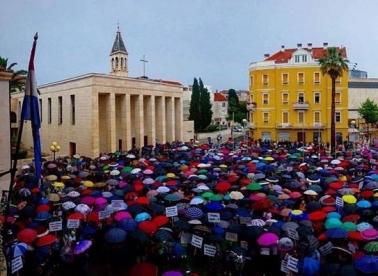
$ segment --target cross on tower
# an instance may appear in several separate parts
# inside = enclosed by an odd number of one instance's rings
[[[143,62],[143,77],[146,77],[145,71],[146,63],[149,62],[145,59],[145,55],[144,54],[142,59],[139,60],[142,62]]]

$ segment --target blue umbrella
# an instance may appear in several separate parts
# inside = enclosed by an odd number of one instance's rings
[[[40,212],[36,215],[35,220],[38,221],[45,221],[49,219],[49,217],[50,219],[52,215],[49,212],[43,211],[41,212]]]
[[[340,228],[331,228],[326,231],[325,234],[328,238],[346,238],[348,234],[349,233],[345,230]]]
[[[202,218],[203,214],[203,212],[200,208],[194,207],[190,207],[185,210],[185,216],[190,219],[198,219]]]
[[[141,212],[143,213],[140,213],[135,216],[135,220],[136,222],[140,222],[148,220],[152,217],[151,216],[150,214],[146,212]]]
[[[359,201],[358,201],[356,205],[360,208],[369,208],[373,205],[367,200],[361,200]]]
[[[222,203],[218,202],[214,202],[216,201],[208,203],[204,206],[207,211],[212,212],[218,212],[222,210],[223,208],[223,207]]]
[[[364,255],[364,256],[360,258],[355,261],[355,265],[358,270],[366,274],[378,273],[378,256],[370,255]]]
[[[315,259],[309,257],[305,257],[302,261],[302,267],[301,271],[303,275],[313,275],[317,273],[319,271],[320,267],[320,262]]]
[[[105,235],[105,241],[112,244],[124,242],[126,238],[127,232],[119,228],[112,228],[114,229],[110,229]]]
[[[131,218],[126,218],[122,219],[117,223],[117,227],[121,229],[126,231],[130,231],[135,230],[138,226],[138,222],[135,220]]]

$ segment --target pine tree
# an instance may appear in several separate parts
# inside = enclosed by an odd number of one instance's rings
[[[210,101],[210,94],[207,88],[205,88],[203,83],[201,79],[199,79],[200,95],[200,112],[201,116],[200,119],[201,123],[201,127],[200,130],[203,130],[211,124],[213,112],[212,111],[212,105]]]
[[[194,127],[196,133],[200,130],[200,93],[199,86],[197,78],[194,78],[191,98],[189,112],[189,118],[187,119],[194,121]]]

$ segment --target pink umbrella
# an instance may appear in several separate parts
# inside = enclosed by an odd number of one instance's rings
[[[131,214],[129,212],[125,211],[120,211],[116,213],[114,217],[114,218],[116,221],[120,221],[122,219],[127,219],[132,218]]]
[[[257,241],[260,246],[267,246],[267,247],[272,245],[277,244],[279,238],[276,234],[272,233],[264,233],[259,237]]]
[[[85,196],[87,197],[83,197],[80,201],[80,203],[88,205],[93,205],[95,202],[95,198],[91,196]]]
[[[104,197],[100,197],[95,199],[95,204],[97,205],[106,204],[107,203],[107,199],[103,198]]]

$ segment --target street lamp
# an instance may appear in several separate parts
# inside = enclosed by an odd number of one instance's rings
[[[51,147],[50,145],[50,149],[53,153],[53,159],[55,162],[56,156],[56,152],[59,152],[61,148],[60,147],[57,142],[52,142]]]
[[[247,119],[243,119],[242,121],[244,130],[244,141],[246,144],[246,139],[247,129],[246,131],[247,123],[248,123]]]

